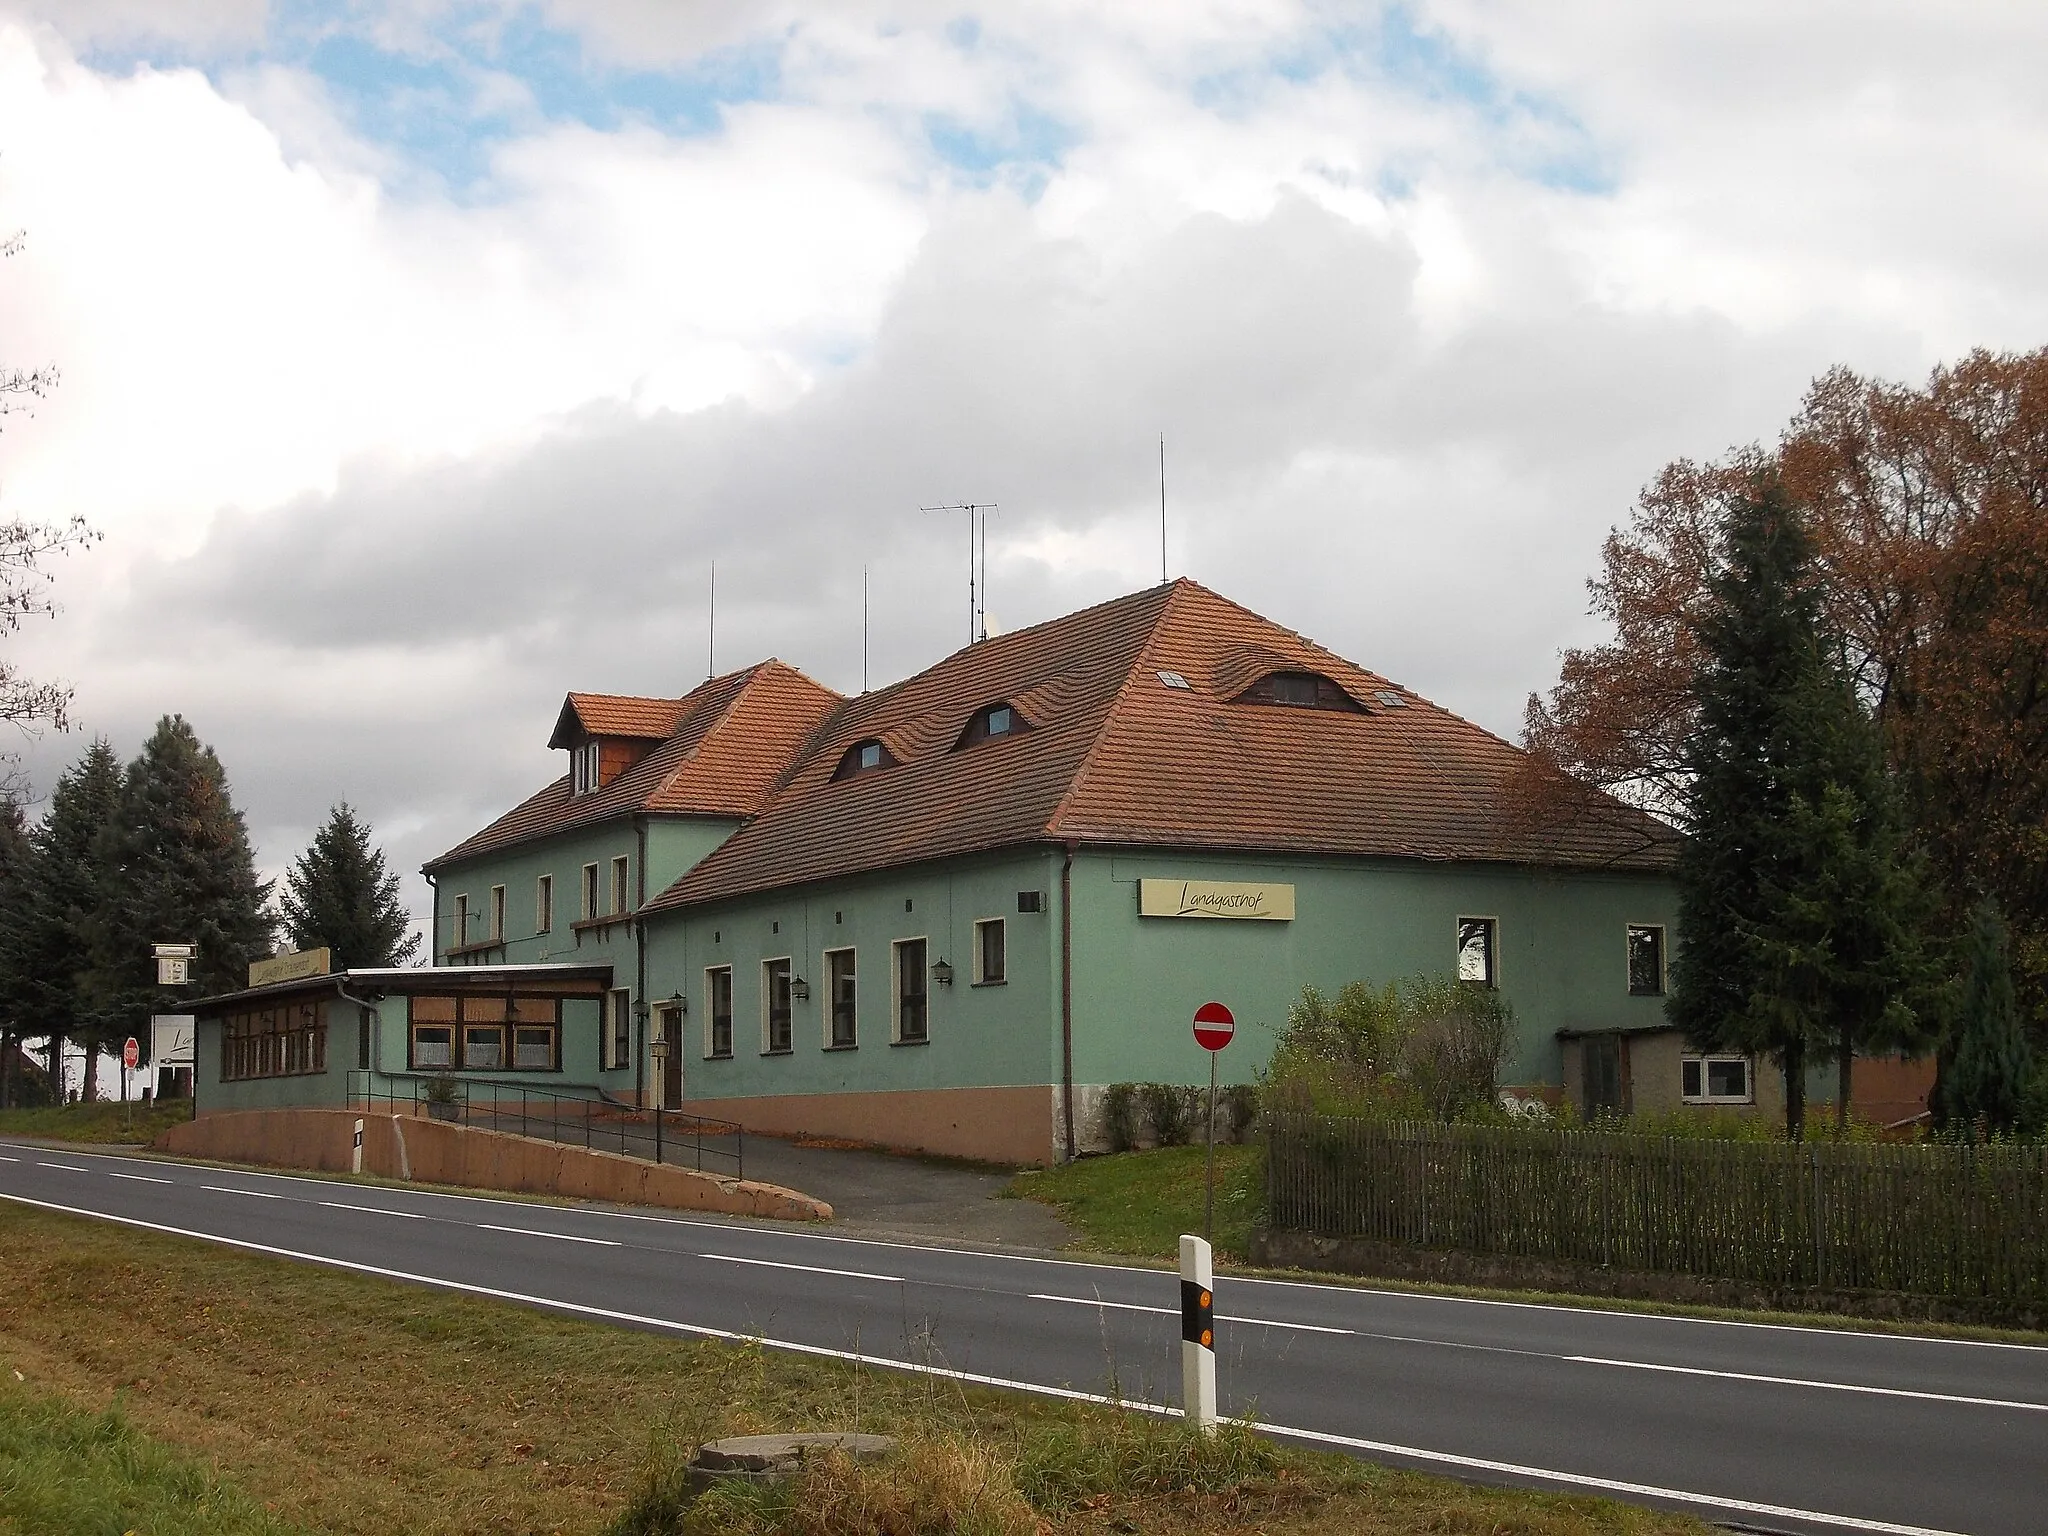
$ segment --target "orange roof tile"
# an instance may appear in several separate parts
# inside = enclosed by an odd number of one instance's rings
[[[687,906],[768,888],[1019,843],[1049,840],[1656,869],[1667,866],[1678,836],[1660,822],[1615,803],[1613,816],[1545,836],[1508,815],[1501,791],[1522,756],[1511,744],[1185,579],[966,648],[902,684],[841,703],[798,751],[759,815],[649,907]],[[1325,674],[1364,708],[1362,713],[1231,702],[1275,669]],[[1033,728],[955,750],[968,717],[993,702],[1011,702]],[[884,740],[898,765],[834,782],[831,776],[848,746],[869,736]],[[1163,683],[1160,671],[1180,673],[1188,688]]]
[[[794,752],[842,697],[780,661],[772,659],[708,681],[681,699],[672,701],[571,694],[563,717],[579,702],[597,700],[606,705],[665,706],[671,727],[645,755],[597,792],[576,796],[565,774],[474,835],[423,866],[428,872],[459,860],[578,827],[633,814],[700,815],[742,819],[759,811]],[[638,730],[612,729],[605,734],[639,736]],[[623,710],[597,718],[620,720],[632,714]],[[637,717],[644,723],[654,714],[650,708]]]
[[[550,749],[574,747],[581,736],[607,736],[649,740],[663,740],[676,732],[686,700],[662,699],[572,692],[567,696],[549,744]]]

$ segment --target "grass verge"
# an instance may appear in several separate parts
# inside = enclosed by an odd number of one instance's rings
[[[191,1119],[191,1105],[183,1100],[148,1107],[101,1102],[63,1106],[0,1111],[0,1137],[17,1136],[93,1144],[146,1143],[171,1126]]]
[[[763,1349],[639,1333],[16,1207],[0,1206],[0,1380],[21,1386],[27,1420],[59,1404],[50,1428],[0,1442],[0,1531],[181,1531],[166,1512],[143,1523],[34,1524],[28,1488],[110,1475],[115,1497],[164,1500],[197,1530],[615,1533],[619,1536],[821,1536],[1113,1532],[1128,1536],[1215,1536],[1254,1527],[1318,1536],[1510,1531],[1521,1536],[1702,1536],[1695,1520],[1587,1498],[1477,1488],[1228,1434],[1209,1444],[1152,1415],[985,1391]],[[901,1437],[897,1456],[876,1466],[822,1461],[798,1485],[691,1497],[681,1467],[696,1442],[716,1435],[812,1428],[880,1430]]]

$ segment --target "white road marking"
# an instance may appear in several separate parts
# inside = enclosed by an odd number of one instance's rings
[[[222,1186],[200,1186],[204,1190],[264,1199],[283,1200],[284,1196],[258,1191]]]
[[[1112,1302],[1103,1300],[1041,1293],[1031,1293],[1031,1299],[1150,1313],[1169,1316],[1179,1316],[1179,1309]],[[1226,1324],[1276,1328],[1351,1336],[1355,1330],[1258,1318],[1230,1317],[1219,1315],[1214,1319],[1219,1326]]]
[[[555,1239],[593,1245],[610,1246],[624,1246],[617,1241],[535,1229],[530,1229],[486,1223],[477,1223],[480,1229],[497,1231],[511,1234]]]
[[[1577,1355],[1556,1357],[1577,1363],[1768,1384],[1976,1406],[2048,1412],[2048,1403],[2020,1400],[2007,1400],[1803,1378],[1798,1378]]]
[[[17,1163],[20,1161],[17,1157],[0,1156],[0,1162]]]
[[[500,1289],[268,1245],[1,1192],[0,1198],[19,1204],[368,1275],[613,1322],[738,1343],[759,1344],[802,1355],[832,1359],[1067,1400],[1109,1405],[1166,1417],[1181,1416],[1177,1409],[1089,1392],[771,1338]],[[1959,1533],[1525,1466],[1279,1425],[1249,1425],[1264,1433],[1430,1463],[1719,1510],[1771,1516],[1881,1536],[1965,1536]]]
[[[343,1202],[321,1201],[317,1204],[328,1208],[394,1216],[410,1219],[430,1219],[422,1214],[388,1208],[368,1207]]]
[[[68,1165],[42,1161],[38,1161],[37,1166],[64,1171],[71,1171],[84,1173],[90,1170],[72,1165]]]
[[[172,1180],[141,1175],[110,1171],[108,1176],[119,1179],[137,1182],[144,1182],[161,1185],[172,1185]]]
[[[900,1277],[864,1272],[820,1267],[716,1253],[702,1253],[699,1257],[727,1262],[840,1277],[857,1278],[894,1283],[906,1283]]]

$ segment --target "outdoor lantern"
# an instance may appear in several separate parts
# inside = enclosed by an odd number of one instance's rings
[[[680,1015],[687,1015],[687,1003],[685,997],[677,990],[668,1001],[669,1007],[676,1013]]]
[[[932,969],[934,979],[939,985],[949,987],[954,983],[954,968],[942,957],[934,965]]]
[[[657,1034],[650,1043],[650,1051],[657,1064],[662,1063],[670,1052],[670,1043],[665,1035]]]
[[[793,977],[790,984],[791,994],[796,1001],[808,1001],[810,996],[810,985],[803,977]]]

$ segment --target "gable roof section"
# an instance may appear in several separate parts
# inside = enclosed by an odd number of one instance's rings
[[[1658,869],[1667,866],[1677,834],[1617,802],[1605,823],[1539,836],[1508,815],[1503,790],[1523,755],[1507,742],[1190,581],[1183,580],[968,647],[896,686],[840,704],[795,758],[758,817],[648,905],[654,910],[1018,843],[1059,841]],[[1248,686],[1275,669],[1325,674],[1362,705],[1362,713],[1232,703]],[[1018,707],[1033,729],[954,750],[973,712],[1000,701]],[[886,742],[898,765],[835,782],[831,776],[848,745],[871,736]],[[1190,687],[1163,684],[1159,671],[1179,672]]]
[[[635,814],[698,815],[743,819],[759,811],[791,756],[842,697],[780,661],[772,660],[711,680],[677,701],[625,699],[631,705],[665,705],[673,714],[672,730],[631,767],[596,792],[576,797],[566,773],[468,839],[424,865],[429,872],[453,862],[572,829]],[[604,699],[619,703],[618,696],[571,694],[570,700]]]
[[[676,733],[686,700],[572,693],[567,696],[548,744],[551,749],[570,748],[583,736],[662,740]]]

